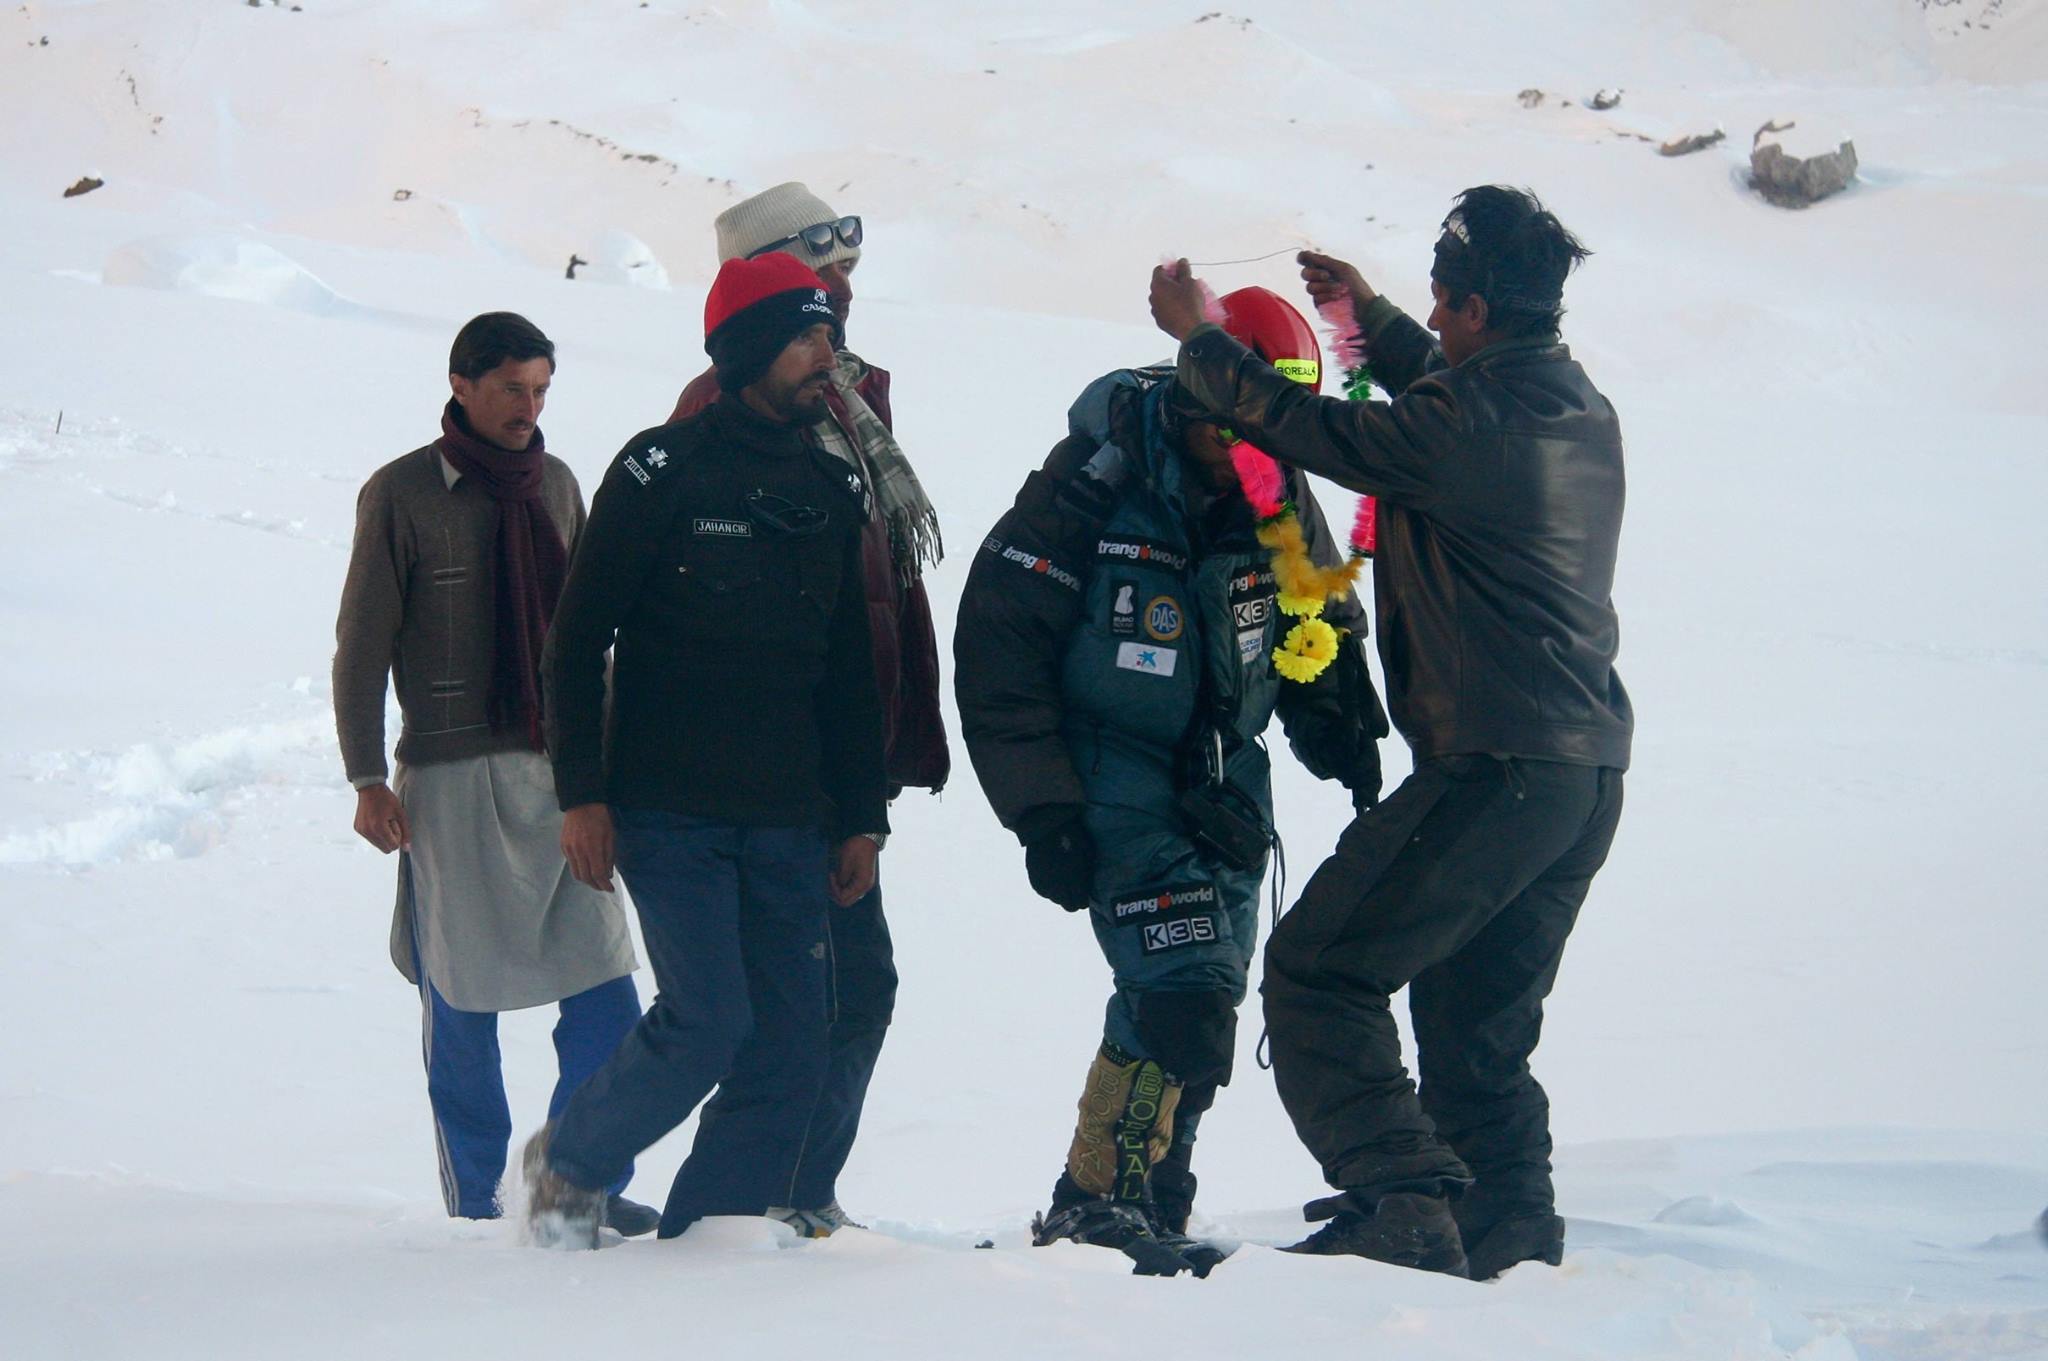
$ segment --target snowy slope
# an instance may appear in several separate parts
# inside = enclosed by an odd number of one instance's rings
[[[2048,658],[2039,387],[2026,339],[2048,293],[2048,5],[2029,0],[1505,4],[1455,29],[1436,7],[1118,4],[665,3],[35,0],[0,15],[0,637],[0,1335],[18,1356],[548,1354],[573,1346],[832,1346],[856,1355],[1263,1355],[1326,1348],[1410,1356],[1909,1358],[2048,1355],[2048,1259],[2027,1227],[2048,1200],[2048,1049],[2040,1025]],[[715,212],[785,177],[868,219],[853,344],[896,371],[900,432],[945,518],[953,553],[933,581],[946,646],[967,558],[1090,376],[1168,352],[1144,315],[1144,274],[1163,252],[1225,262],[1316,243],[1356,258],[1399,302],[1419,303],[1436,223],[1456,189],[1495,178],[1534,185],[1599,253],[1573,286],[1566,335],[1623,414],[1633,477],[1619,601],[1641,729],[1623,833],[1575,937],[1537,1066],[1554,1099],[1571,1256],[1486,1288],[1248,1250],[1208,1282],[1132,1283],[1104,1253],[1023,1249],[1019,1231],[1056,1171],[1106,979],[1085,929],[1036,900],[965,768],[943,798],[904,801],[885,866],[904,992],[845,1195],[882,1232],[792,1246],[747,1223],[573,1260],[518,1251],[501,1229],[440,1219],[410,993],[382,958],[392,868],[351,835],[324,679],[357,485],[432,432],[448,338],[475,311],[521,309],[555,336],[564,359],[544,427],[585,481],[697,371]],[[1252,1057],[1252,1007],[1237,1080],[1203,1128],[1204,1211],[1222,1234],[1287,1242],[1318,1179]],[[1739,188],[1749,130],[1775,116],[1822,144],[1853,134],[1865,167],[1854,192],[1801,215],[1767,208]],[[1344,804],[1281,760],[1279,800],[1297,884],[1336,837]],[[523,1129],[548,1089],[547,1012],[506,1018],[507,1069]],[[1294,287],[1284,256],[1204,270],[1218,285]],[[1720,126],[1723,148],[1666,161],[1642,141]],[[639,1190],[657,1200],[689,1129],[645,1158]]]

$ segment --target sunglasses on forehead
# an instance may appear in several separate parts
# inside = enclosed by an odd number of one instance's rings
[[[746,258],[754,259],[801,241],[811,255],[823,255],[831,250],[835,239],[847,248],[858,248],[864,235],[860,216],[847,216],[836,220],[814,224],[798,232],[767,244],[750,253]]]

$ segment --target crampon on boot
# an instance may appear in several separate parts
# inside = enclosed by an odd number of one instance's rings
[[[1157,1236],[1142,1207],[1084,1193],[1085,1200],[1062,1207],[1056,1202],[1052,1209],[1033,1218],[1033,1246],[1045,1246],[1063,1240],[1119,1250],[1132,1261],[1134,1276],[1172,1276],[1185,1272],[1204,1277],[1214,1262],[1199,1266]]]
[[[1230,1255],[1231,1249],[1163,1227],[1150,1200],[1123,1200],[1086,1191],[1064,1172],[1055,1185],[1052,1207],[1032,1221],[1034,1247],[1065,1240],[1120,1250],[1134,1262],[1133,1274],[1170,1276],[1185,1271],[1199,1278]]]

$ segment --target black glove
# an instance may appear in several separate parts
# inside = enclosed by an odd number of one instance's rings
[[[1352,775],[1344,781],[1351,794],[1351,799],[1355,812],[1362,814],[1378,802],[1382,784],[1382,775],[1375,743],[1369,753]]]
[[[1088,908],[1095,867],[1095,846],[1080,816],[1076,814],[1053,825],[1026,843],[1026,864],[1029,881],[1034,892],[1072,912]]]

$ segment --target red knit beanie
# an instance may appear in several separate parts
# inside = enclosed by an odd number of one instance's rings
[[[793,257],[779,252],[753,259],[731,259],[722,265],[707,296],[705,309],[706,349],[713,361],[721,391],[735,394],[759,379],[791,341],[820,321],[832,325],[836,344],[839,326],[831,311],[825,286],[816,273]]]

